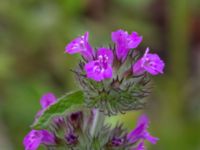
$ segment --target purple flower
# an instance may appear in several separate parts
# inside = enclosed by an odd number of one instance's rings
[[[87,32],[83,35],[78,37],[70,42],[65,48],[65,52],[70,54],[81,53],[83,57],[87,60],[92,60],[93,56],[93,50],[88,41],[89,35],[89,33]]]
[[[101,81],[108,78],[112,78],[112,66],[113,58],[113,54],[111,50],[107,48],[99,48],[97,52],[97,59],[89,62],[86,64],[84,68],[86,72],[88,78],[90,78],[96,81]]]
[[[47,107],[51,105],[57,101],[57,99],[53,93],[48,93],[44,94],[40,100],[40,103],[42,107],[42,109],[46,109]]]
[[[149,123],[148,117],[146,115],[142,115],[138,120],[138,122],[136,128],[128,134],[127,138],[128,138],[130,142],[135,143],[140,140],[146,140],[152,143],[152,144],[156,144],[156,143],[158,140],[158,138],[151,136],[149,132],[147,131]]]
[[[126,58],[130,49],[136,48],[141,42],[142,40],[142,36],[139,36],[137,32],[132,32],[132,33],[130,36],[127,31],[121,30],[116,30],[118,31],[112,32],[112,40],[116,45],[116,54],[118,59],[124,61]]]
[[[83,123],[83,116],[84,118],[83,113],[82,111],[77,111],[79,112],[74,112],[70,114],[69,119],[70,123],[73,127],[75,129],[81,128],[81,126]]]
[[[65,138],[68,144],[75,144],[78,140],[78,136],[77,136],[73,133],[72,132],[67,134],[66,133]]]
[[[156,75],[160,73],[161,74],[163,74],[163,70],[165,65],[164,63],[157,54],[150,54],[149,52],[149,48],[147,48],[143,57],[136,62],[133,66],[133,72],[135,75],[139,75],[145,72],[146,71],[153,75]]]
[[[53,134],[46,130],[31,130],[25,137],[23,143],[25,147],[25,150],[37,150],[37,149],[40,145],[41,144],[50,145],[54,145],[55,143],[55,138]]]
[[[115,147],[118,147],[122,145],[124,141],[124,139],[122,138],[117,137],[113,137],[112,141],[112,145]]]
[[[57,100],[54,94],[52,93],[47,93],[43,95],[40,100],[40,103],[42,107],[42,109],[38,111],[36,115],[35,120],[37,120],[37,118],[41,116],[41,115],[46,109],[47,108],[51,105],[55,103]]]

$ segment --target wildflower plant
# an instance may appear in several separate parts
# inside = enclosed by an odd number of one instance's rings
[[[151,75],[163,74],[164,63],[157,54],[151,53],[148,47],[142,56],[141,51],[136,49],[143,39],[137,32],[132,32],[130,35],[127,31],[121,30],[117,30],[110,35],[114,45],[106,47],[93,48],[89,42],[89,33],[87,32],[83,35],[78,37],[73,40],[66,46],[65,51],[66,53],[71,54],[79,53],[82,57],[82,58],[77,66],[73,71],[80,86],[80,90],[68,93],[62,97],[57,99],[53,93],[47,93],[42,96],[40,103],[42,108],[37,113],[31,130],[25,137],[23,143],[26,150],[37,150],[41,144],[50,150],[64,149],[75,150],[144,150],[145,148],[144,142],[147,141],[155,145],[159,138],[154,137],[148,132],[149,120],[147,116],[145,115],[140,116],[135,128],[130,133],[122,124],[117,124],[113,127],[105,122],[105,117],[119,114],[128,111],[142,109],[145,107],[146,102],[144,98],[149,95],[151,85],[150,81]]]

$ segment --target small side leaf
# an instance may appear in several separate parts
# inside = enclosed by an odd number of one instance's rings
[[[68,93],[62,97],[58,99],[58,101],[54,104],[48,107],[38,119],[34,123],[32,126],[32,128],[37,129],[43,129],[47,127],[48,123],[52,117],[56,115],[60,115],[74,108],[80,107],[83,103],[84,99],[84,96],[82,91],[74,91],[76,92],[72,92]]]

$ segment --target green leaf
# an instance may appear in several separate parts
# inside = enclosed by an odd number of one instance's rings
[[[32,128],[37,129],[43,129],[47,127],[48,123],[53,116],[57,115],[61,115],[66,112],[76,108],[82,106],[84,100],[84,96],[82,91],[74,91],[76,92],[72,92],[68,93],[62,97],[58,99],[58,101],[54,104],[48,107],[32,126]]]

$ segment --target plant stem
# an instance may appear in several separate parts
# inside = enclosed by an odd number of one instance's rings
[[[101,130],[102,127],[104,123],[105,116],[101,111],[100,113],[99,109],[93,109],[94,117],[94,118],[90,132],[91,136],[95,136],[98,131]]]

